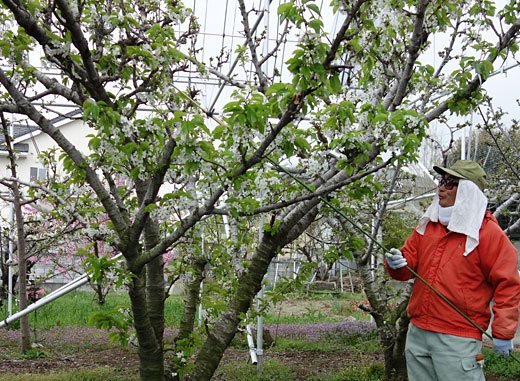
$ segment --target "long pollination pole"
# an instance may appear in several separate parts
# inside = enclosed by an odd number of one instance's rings
[[[493,340],[493,338],[485,329],[480,326],[444,295],[434,287],[410,267],[406,264],[405,268],[409,271],[418,279],[458,313],[466,320],[476,328],[484,335]],[[338,208],[323,197],[318,198],[351,224],[355,228],[385,252],[389,252],[389,250],[381,243]],[[279,165],[268,157],[265,158],[274,166],[286,174],[309,191],[312,192],[312,190],[309,186]],[[520,360],[511,353],[510,357],[520,364]]]

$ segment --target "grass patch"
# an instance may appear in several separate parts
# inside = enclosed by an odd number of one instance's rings
[[[318,376],[311,376],[307,381],[379,381],[384,379],[384,369],[383,365],[376,364],[362,367],[353,367],[347,368],[338,373],[339,372],[335,372],[330,374],[321,374]]]
[[[301,315],[296,315],[278,316],[270,314],[266,315],[264,320],[266,324],[312,324],[320,322],[336,322],[341,321],[341,319],[328,317],[322,312],[309,310]]]
[[[351,334],[339,336],[332,336],[329,340],[337,341],[342,348],[347,348],[355,350],[359,353],[368,354],[383,353],[383,349],[378,340],[377,333],[378,332],[374,331],[367,334]]]
[[[370,320],[370,315],[366,312],[360,310],[358,306],[361,302],[365,302],[365,298],[364,294],[358,293],[346,293],[340,294],[321,293],[317,294],[293,294],[287,297],[284,301],[273,307],[271,311],[265,316],[265,324],[307,324],[329,322],[339,322],[345,319],[345,317],[352,317],[358,320]]]
[[[22,359],[30,360],[31,359],[41,359],[50,357],[49,353],[39,348],[32,348],[22,353],[20,357]]]
[[[371,333],[367,335],[353,334],[339,336],[327,335],[317,341],[299,339],[283,338],[278,338],[275,345],[269,349],[274,352],[297,351],[333,352],[343,350],[347,348],[360,354],[371,354],[380,353],[383,351],[375,335]]]
[[[484,369],[486,374],[490,374],[508,379],[520,380],[520,363],[516,361],[510,357],[504,357],[490,349],[485,348],[483,351],[485,358],[485,367]],[[520,359],[520,352],[516,351],[514,354],[515,358]]]
[[[72,371],[67,371],[45,374],[23,374],[13,375],[15,374],[0,375],[0,381],[68,381],[72,380],[77,381],[138,381],[140,377],[134,376],[134,377],[126,375],[117,375],[117,370],[113,368],[94,368],[92,369],[76,369]]]
[[[296,373],[288,366],[283,364],[276,360],[269,359],[262,362],[264,372],[258,373],[256,365],[250,364],[245,364],[242,362],[234,362],[223,365],[217,369],[215,376],[218,380],[235,381],[291,381],[296,380]]]
[[[122,306],[130,308],[130,303],[128,295],[122,292],[112,292],[108,294],[104,305],[99,305],[96,301],[94,292],[88,291],[81,291],[77,290],[59,298],[37,310],[29,314],[31,327],[38,329],[44,329],[63,326],[89,326],[88,320],[90,315],[94,312],[105,311],[110,311],[118,306]],[[180,296],[172,295],[166,300],[165,307],[165,318],[166,326],[173,327],[178,326],[182,317],[183,307],[183,302]],[[7,316],[6,306],[2,306],[0,309],[2,316]],[[17,328],[17,324],[12,324],[11,328]]]
[[[268,350],[275,352],[316,352],[314,351],[323,352],[332,352],[340,350],[345,348],[339,343],[332,341],[327,340],[311,341],[299,339],[278,338],[275,345]]]

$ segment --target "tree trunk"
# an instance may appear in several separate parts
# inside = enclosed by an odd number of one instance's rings
[[[174,342],[188,338],[193,331],[197,309],[200,302],[200,287],[201,283],[204,278],[204,268],[207,262],[204,258],[195,258],[192,263],[192,267],[193,273],[191,278],[185,282],[184,310],[179,329],[179,332]]]
[[[164,262],[163,257],[159,256],[150,262],[145,266],[146,272],[146,298],[150,323],[153,330],[157,348],[155,362],[156,371],[162,373],[164,378],[164,351],[163,340],[165,323],[164,316],[165,295]],[[144,230],[145,240],[145,250],[154,247],[159,241],[159,230],[156,221],[150,218]],[[145,377],[141,374],[142,379],[149,379]]]
[[[96,283],[93,287],[95,293],[97,298],[97,304],[101,306],[105,304],[106,300],[106,294],[104,290],[104,288],[102,284]]]
[[[396,373],[399,379],[406,380],[407,376],[406,361],[404,351],[405,349],[406,337],[410,320],[406,310],[401,313],[401,317],[398,323],[397,336],[395,341],[394,352],[393,356],[395,367]]]
[[[27,308],[28,304],[27,291],[27,269],[26,258],[24,225],[20,201],[20,192],[17,184],[13,182],[13,199],[16,218],[17,232],[17,239],[19,283],[19,310],[21,311]],[[25,352],[31,349],[31,342],[29,320],[28,314],[20,318],[21,327],[20,325],[21,333],[21,348],[23,352]]]
[[[279,240],[265,234],[264,237],[251,261],[249,266],[240,279],[238,287],[234,297],[230,303],[227,311],[223,313],[208,336],[196,359],[194,371],[187,379],[197,381],[210,380],[216,369],[226,349],[229,345],[235,334],[240,320],[240,316],[248,311],[253,299],[260,289],[262,280],[267,271],[270,262],[277,252],[279,248]]]
[[[137,274],[129,288],[129,294],[133,313],[135,330],[139,345],[138,348],[138,353],[140,361],[140,378],[144,381],[164,381],[164,366],[162,342],[162,337],[157,339],[155,330],[150,317],[146,295],[145,285],[146,281],[144,270],[141,273]],[[163,298],[163,293],[159,296]]]
[[[365,293],[370,304],[370,312],[377,326],[380,344],[384,349],[385,380],[407,380],[406,362],[404,354],[404,349],[409,319],[406,313],[406,309],[411,291],[411,285],[407,284],[403,290],[401,297],[401,301],[396,308],[391,309],[388,303],[387,287],[384,274],[380,265],[377,270],[372,270],[367,263],[366,258],[362,259],[361,255],[355,255],[359,273],[362,280]]]
[[[192,374],[186,377],[187,380],[202,381],[210,380],[218,366],[226,349],[235,335],[241,318],[249,309],[252,301],[261,288],[262,281],[272,260],[281,249],[302,234],[314,220],[318,212],[317,204],[320,200],[316,198],[300,205],[287,215],[275,234],[264,234],[261,241],[254,254],[248,267],[239,279],[238,286],[233,298],[229,303],[227,311],[222,314],[211,331],[197,356]]]
[[[12,181],[11,186],[13,207],[15,216],[17,237],[18,265],[19,289],[19,310],[21,311],[27,308],[28,304],[27,289],[27,274],[26,251],[24,225],[24,221],[21,206],[21,195],[18,182]],[[17,177],[15,152],[12,143],[11,136],[8,131],[8,126],[2,112],[1,119],[4,137],[9,156],[10,168],[12,178],[16,179]],[[21,342],[21,350],[25,352],[31,349],[31,344],[29,320],[28,314],[20,318]]]
[[[164,363],[164,352],[163,348],[164,322],[165,286],[164,273],[164,261],[161,255],[146,264],[143,269],[136,269],[129,266],[136,276],[129,290],[134,320],[134,325],[139,346],[138,352],[140,361],[140,379],[148,381],[163,381],[165,376]],[[150,250],[160,242],[159,226],[152,216],[148,216],[144,226],[144,251]],[[139,203],[144,202],[147,193],[148,182],[136,181],[135,185]]]
[[[4,246],[4,231],[0,226],[0,272],[1,276],[0,281],[1,286],[0,287],[0,306],[3,306],[4,302],[7,298],[8,292],[7,293],[8,277],[8,267],[6,263],[8,259],[8,253]]]
[[[101,306],[105,304],[107,291],[106,292],[103,286],[103,279],[105,279],[105,273],[103,270],[103,274],[100,281],[93,284],[92,287],[97,297],[97,303]],[[99,259],[100,258],[98,241],[95,241],[93,246],[94,248],[94,253],[95,257]]]

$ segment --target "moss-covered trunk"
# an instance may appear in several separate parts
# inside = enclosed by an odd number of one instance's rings
[[[129,290],[136,334],[139,344],[138,351],[140,362],[140,379],[148,381],[164,381],[164,355],[163,346],[164,324],[165,285],[164,274],[164,264],[163,257],[159,256],[149,262],[142,269],[130,268],[136,276]],[[143,234],[145,251],[149,250],[158,244],[160,240],[159,224],[149,215],[144,224]],[[146,199],[148,184],[136,180],[136,187],[138,198],[141,203]],[[133,254],[135,258],[139,256],[139,251]],[[134,251],[135,248],[128,248]]]
[[[193,372],[186,379],[199,381],[210,380],[218,366],[226,349],[235,335],[241,318],[248,311],[255,296],[260,290],[264,276],[267,272],[269,265],[280,249],[302,234],[314,220],[318,211],[316,205],[319,200],[314,199],[294,210],[286,217],[275,234],[264,234],[247,268],[240,278],[237,289],[234,296],[229,303],[227,311],[222,314],[211,331],[197,356]]]
[[[134,320],[134,326],[139,345],[138,352],[140,363],[139,367],[141,380],[146,381],[163,381],[164,377],[164,364],[162,342],[162,338],[158,338],[156,335],[157,328],[153,325],[150,317],[149,304],[146,297],[146,282],[145,269],[141,273],[137,274],[129,288],[129,293]]]
[[[149,319],[153,330],[157,348],[154,353],[154,359],[153,372],[160,380],[164,375],[164,351],[163,340],[165,323],[164,310],[165,298],[164,261],[162,255],[150,261],[145,267],[146,271],[146,299],[148,310]],[[150,218],[145,228],[145,250],[153,247],[159,242],[160,238],[158,224]],[[142,373],[140,378],[148,380]]]
[[[406,364],[404,353],[404,347],[409,319],[406,314],[406,308],[411,287],[407,286],[402,290],[401,297],[401,301],[398,306],[394,308],[390,308],[386,279],[381,268],[374,270],[367,264],[367,260],[361,256],[356,256],[356,262],[358,267],[358,271],[362,279],[365,293],[370,304],[370,312],[376,324],[378,331],[379,340],[384,352],[385,380],[407,380]]]
[[[203,258],[196,258],[191,262],[192,276],[185,281],[184,294],[184,309],[179,328],[179,332],[176,338],[175,342],[188,338],[193,331],[194,327],[197,310],[197,308],[200,302],[200,297],[201,283],[204,278],[204,268],[207,262],[207,260]]]
[[[226,349],[229,345],[235,334],[240,320],[239,315],[247,313],[253,299],[260,289],[262,280],[272,259],[276,254],[279,248],[279,242],[282,242],[276,237],[264,236],[251,261],[249,266],[240,279],[238,288],[232,301],[231,302],[227,311],[223,313],[213,329],[208,335],[203,347],[200,351],[197,357],[194,370],[189,379],[199,381],[206,380],[210,380],[217,367]]]

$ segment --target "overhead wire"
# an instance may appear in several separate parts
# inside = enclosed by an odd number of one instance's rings
[[[221,50],[220,54],[223,55],[224,53],[225,42],[226,32],[227,21],[228,11],[228,4],[229,0],[226,0],[226,3],[224,11],[224,20],[222,30],[222,37]]]
[[[214,112],[214,108],[226,84],[222,83],[216,95],[211,104],[208,108],[208,113],[210,114]],[[264,12],[261,12],[258,18],[253,26],[252,26],[251,31],[252,35],[255,32],[259,25],[264,15]],[[229,77],[231,76],[235,68],[239,61],[239,57],[237,56],[233,62],[230,69],[227,74],[226,76]],[[273,0],[269,0],[269,4],[271,4]]]

